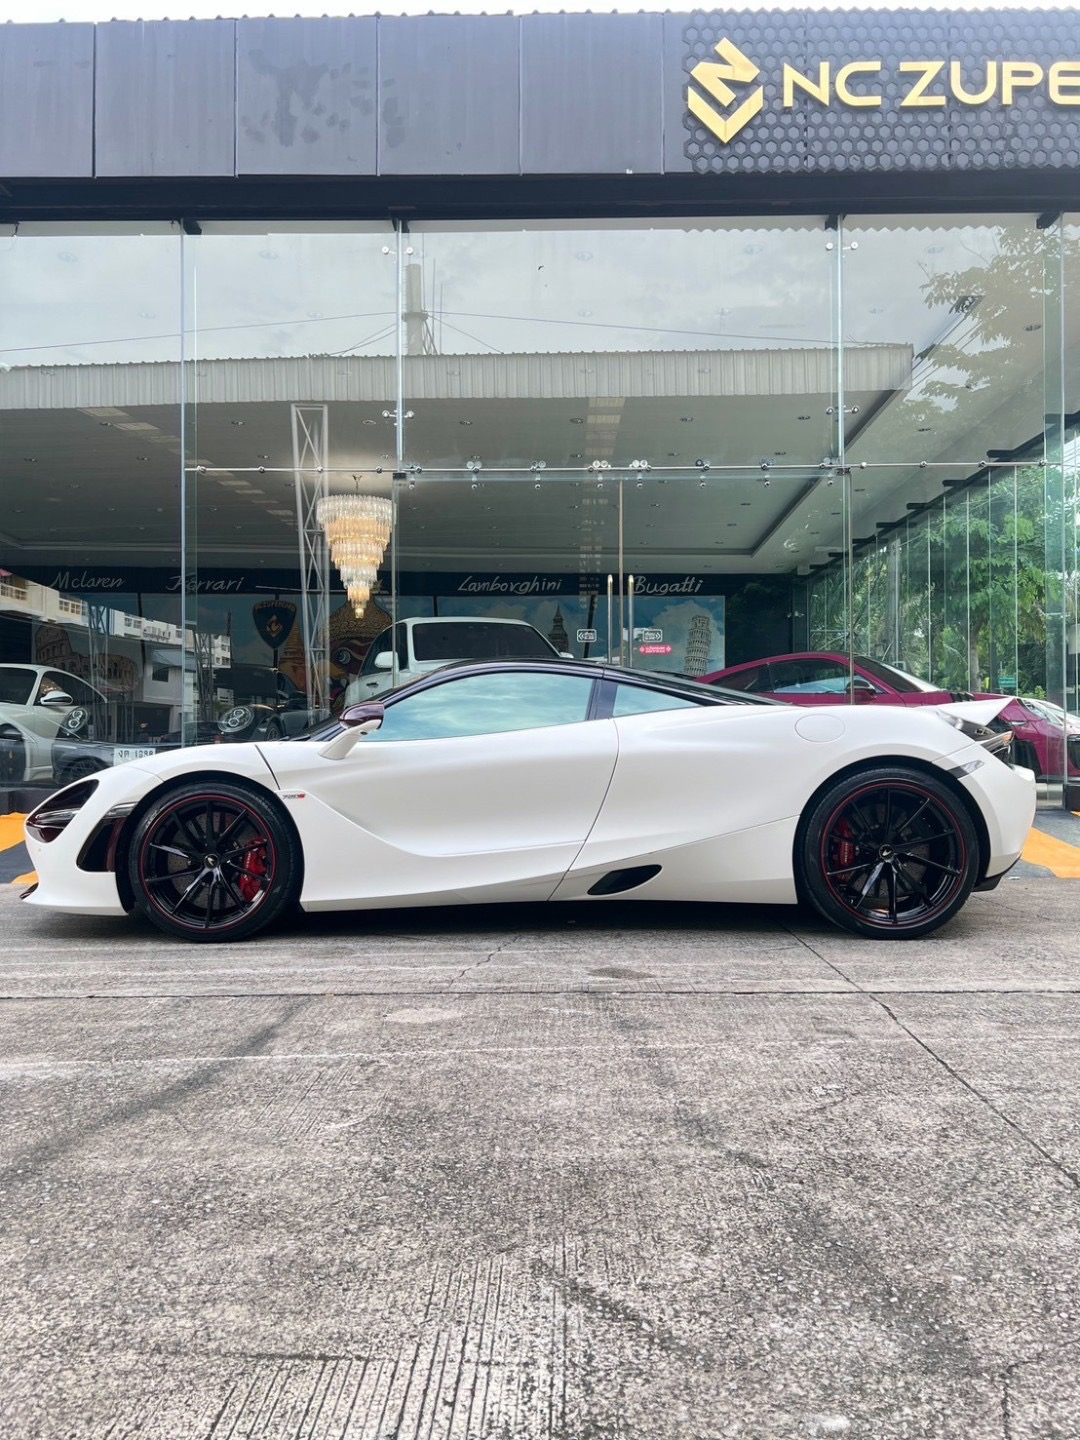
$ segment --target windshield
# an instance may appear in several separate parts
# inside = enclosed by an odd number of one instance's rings
[[[939,691],[940,687],[906,673],[886,664],[864,657],[856,656],[856,664],[874,678],[879,680],[897,691],[907,693]]]
[[[29,704],[37,673],[31,669],[21,667],[0,665],[0,704],[17,705],[25,705]]]
[[[415,657],[418,662],[464,660],[550,658],[555,651],[539,632],[528,625],[455,620],[423,624],[413,627],[412,642]]]

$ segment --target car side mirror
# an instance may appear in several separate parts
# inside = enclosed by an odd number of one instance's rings
[[[340,717],[341,723],[349,729],[356,730],[361,734],[371,733],[382,725],[385,713],[385,706],[379,702],[363,702],[345,708]]]
[[[59,690],[53,690],[39,697],[39,703],[49,707],[68,707],[74,704],[73,698],[66,692]]]
[[[368,734],[372,733],[381,727],[385,713],[384,706],[378,702],[365,702],[345,707],[338,719],[345,728],[319,749],[324,758],[332,760],[342,759],[349,754],[356,744]]]
[[[870,702],[875,698],[877,691],[873,684],[860,676],[855,676],[853,680],[848,687],[848,694],[857,702]]]
[[[373,668],[377,670],[386,671],[392,670],[394,661],[393,653],[390,651],[384,651],[375,656],[373,664]]]

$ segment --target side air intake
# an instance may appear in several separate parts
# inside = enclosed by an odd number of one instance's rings
[[[588,890],[589,896],[606,896],[625,892],[642,885],[660,872],[661,865],[649,865],[619,869],[607,873]]]

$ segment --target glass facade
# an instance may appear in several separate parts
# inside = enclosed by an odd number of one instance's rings
[[[1080,712],[1080,554],[1076,438],[1080,415],[1080,224],[1075,217],[898,215],[874,217],[434,224],[255,224],[24,226],[0,250],[0,785],[53,784],[164,746],[291,733],[339,703],[353,682],[386,683],[418,662],[407,635],[383,636],[394,620],[490,620],[532,626],[558,652],[698,675],[794,651],[839,655],[853,704],[860,657],[887,663],[952,693],[1007,692],[1042,710],[1022,744],[1054,799],[1073,768],[1065,711]],[[393,501],[393,529],[369,599],[353,603],[326,551],[319,500],[365,494]]]

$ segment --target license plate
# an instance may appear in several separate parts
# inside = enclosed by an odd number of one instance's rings
[[[114,765],[128,761],[153,756],[157,751],[152,747],[126,747],[116,746],[113,753]]]

